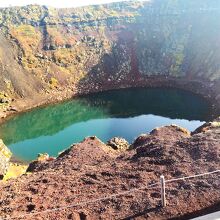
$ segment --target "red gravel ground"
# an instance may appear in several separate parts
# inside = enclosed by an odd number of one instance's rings
[[[164,175],[166,180],[217,170],[220,168],[220,126],[216,123],[205,125],[192,134],[185,130],[176,126],[168,126],[153,130],[150,134],[142,135],[135,140],[129,150],[121,151],[114,150],[94,137],[88,138],[82,142],[73,146],[54,160],[36,163],[31,166],[32,174],[26,174],[19,178],[0,185],[0,218],[29,219],[126,219],[185,219],[215,210],[220,210],[220,186],[219,173],[191,179],[178,181],[166,184],[167,207],[161,207],[160,192],[159,185],[150,189],[132,190],[159,182],[160,175]],[[48,209],[59,209],[48,212],[43,212]],[[98,199],[108,197],[108,198],[101,200]],[[119,196],[112,196],[119,193]],[[132,191],[126,194],[128,190]]]

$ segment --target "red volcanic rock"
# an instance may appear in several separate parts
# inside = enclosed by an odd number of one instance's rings
[[[166,197],[168,205],[163,209],[160,205],[160,188],[143,189],[143,186],[159,182],[160,175],[164,175],[166,180],[208,172],[220,169],[220,129],[215,127],[210,128],[212,132],[198,132],[192,135],[184,129],[172,125],[153,130],[150,134],[142,135],[137,138],[129,150],[119,152],[106,145],[95,137],[87,138],[64,152],[56,159],[51,161],[43,161],[34,168],[32,174],[23,176],[15,180],[11,180],[0,187],[0,218],[8,216],[17,218],[21,215],[29,215],[24,219],[166,219],[170,218],[187,219],[210,210],[219,210],[220,194],[219,178],[218,173],[211,175],[167,183],[166,188]],[[138,192],[132,190],[142,187]],[[50,211],[42,212],[49,209]]]

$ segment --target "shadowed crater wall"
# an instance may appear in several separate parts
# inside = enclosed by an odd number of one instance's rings
[[[59,91],[59,99],[66,99],[61,91],[66,91],[68,96],[118,88],[150,86],[168,86],[182,88],[195,92],[212,99],[217,108],[220,102],[219,90],[220,86],[220,66],[219,62],[220,54],[220,25],[218,21],[220,17],[220,3],[216,0],[211,1],[205,0],[198,1],[194,0],[152,0],[144,2],[126,2],[70,9],[59,9],[43,6],[33,5],[22,7],[16,7],[0,9],[1,46],[0,51],[0,98],[2,107],[10,105],[13,99],[29,98],[39,94],[45,97],[49,95],[56,98]],[[38,100],[37,104],[42,103]]]

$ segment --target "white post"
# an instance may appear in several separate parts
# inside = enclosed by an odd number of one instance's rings
[[[162,207],[165,207],[166,206],[166,202],[165,187],[165,179],[163,175],[160,176],[161,188],[161,201]]]

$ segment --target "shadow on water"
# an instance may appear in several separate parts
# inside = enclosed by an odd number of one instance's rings
[[[62,103],[41,108],[14,117],[10,120],[0,126],[0,136],[16,156],[24,160],[34,159],[37,153],[43,152],[47,152],[53,155],[57,155],[57,153],[75,142],[81,141],[85,136],[96,135],[104,141],[109,139],[114,136],[122,136],[131,141],[138,135],[144,132],[148,132],[156,126],[161,126],[165,124],[178,123],[183,126],[187,126],[186,121],[188,121],[188,129],[192,130],[203,122],[208,120],[209,107],[203,99],[188,92],[172,89],[151,89],[140,88],[136,89],[130,89],[110,91],[86,96]],[[176,119],[182,119],[177,122]]]

